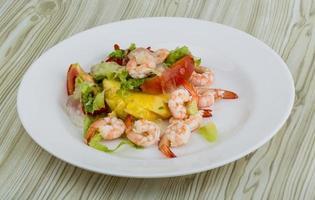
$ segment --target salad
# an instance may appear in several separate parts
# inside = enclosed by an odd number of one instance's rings
[[[137,47],[133,43],[126,49],[122,49],[116,43],[112,52],[101,62],[92,66],[89,72],[84,71],[79,64],[71,64],[67,73],[67,92],[68,96],[67,107],[73,111],[70,115],[79,115],[83,117],[83,132],[84,142],[93,148],[109,153],[114,151],[125,144],[138,148],[144,148],[155,145],[166,157],[171,158],[177,157],[170,148],[182,146],[188,143],[192,134],[196,131],[209,141],[214,141],[218,135],[214,123],[204,123],[202,118],[208,118],[212,116],[211,106],[217,101],[224,99],[234,99],[238,98],[237,94],[231,91],[211,87],[214,80],[214,71],[201,66],[201,59],[194,56],[186,46],[180,47],[173,50],[161,49],[154,50],[150,48]],[[119,139],[121,143],[113,149],[107,147],[103,141]],[[161,121],[168,122],[166,129],[160,126]]]

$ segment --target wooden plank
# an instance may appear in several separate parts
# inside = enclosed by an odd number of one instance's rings
[[[32,1],[0,1],[0,140],[0,199],[106,199],[315,199],[315,93],[314,64],[315,56],[315,0],[279,0],[275,1],[259,0],[194,0],[114,1],[108,0],[76,1],[46,0]],[[23,128],[17,116],[16,107],[16,91],[21,78],[31,63],[45,51],[58,42],[80,31],[99,25],[118,20],[148,16],[178,16],[198,18],[229,25],[249,33],[262,40],[279,53],[288,65],[294,77],[296,88],[296,99],[293,112],[285,125],[273,139],[255,152],[231,164],[204,173],[174,178],[152,179],[141,179],[119,178],[97,174],[71,166],[47,153],[31,140]]]

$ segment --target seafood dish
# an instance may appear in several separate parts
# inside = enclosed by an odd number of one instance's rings
[[[128,48],[123,49],[116,43],[112,52],[101,62],[92,66],[87,73],[78,63],[71,64],[67,73],[66,87],[68,96],[66,105],[69,115],[77,116],[82,121],[83,141],[88,146],[107,153],[112,153],[124,145],[129,145],[134,148],[141,149],[149,147],[157,147],[166,158],[176,158],[173,148],[177,148],[188,144],[193,134],[197,134],[213,143],[217,137],[217,128],[213,122],[205,122],[204,118],[212,118],[212,105],[223,99],[237,99],[238,95],[232,91],[212,87],[215,77],[214,71],[202,65],[200,59],[185,46],[179,47],[173,50],[163,49],[153,49],[149,47],[138,47],[132,43]],[[105,142],[110,140],[118,140],[121,142],[114,148],[109,148]],[[161,123],[168,124],[161,127]]]

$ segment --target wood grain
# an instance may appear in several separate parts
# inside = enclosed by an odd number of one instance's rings
[[[315,0],[205,0],[201,1],[193,0],[116,1],[106,0],[77,1],[48,0],[38,1],[14,0],[10,1],[0,0],[0,187],[0,199],[315,199],[315,77]],[[229,25],[249,33],[265,42],[283,57],[288,65],[295,81],[296,91],[296,98],[293,111],[288,121],[273,139],[255,152],[235,162],[207,172],[175,178],[151,179],[140,179],[120,178],[102,175],[77,168],[53,157],[42,149],[27,135],[18,118],[16,110],[16,92],[22,76],[34,60],[56,43],[76,33],[98,25],[120,20],[148,16],[180,16],[204,19]]]

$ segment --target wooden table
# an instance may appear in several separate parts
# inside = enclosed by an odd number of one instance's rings
[[[200,1],[194,0],[114,1],[94,0],[89,2],[81,0],[71,1],[53,0],[37,1],[0,0],[0,119],[0,199],[116,199],[287,199],[315,199],[315,60],[315,0],[216,0]],[[295,105],[291,115],[287,122],[273,139],[255,152],[237,161],[216,169],[198,174],[174,178],[152,179],[142,179],[120,178],[93,173],[70,165],[52,156],[37,145],[27,134],[21,124],[16,111],[16,92],[23,74],[42,53],[60,41],[76,33],[98,25],[120,20],[148,16],[177,16],[197,18],[226,24],[249,33],[263,41],[280,54],[288,65],[295,81],[296,91]]]

